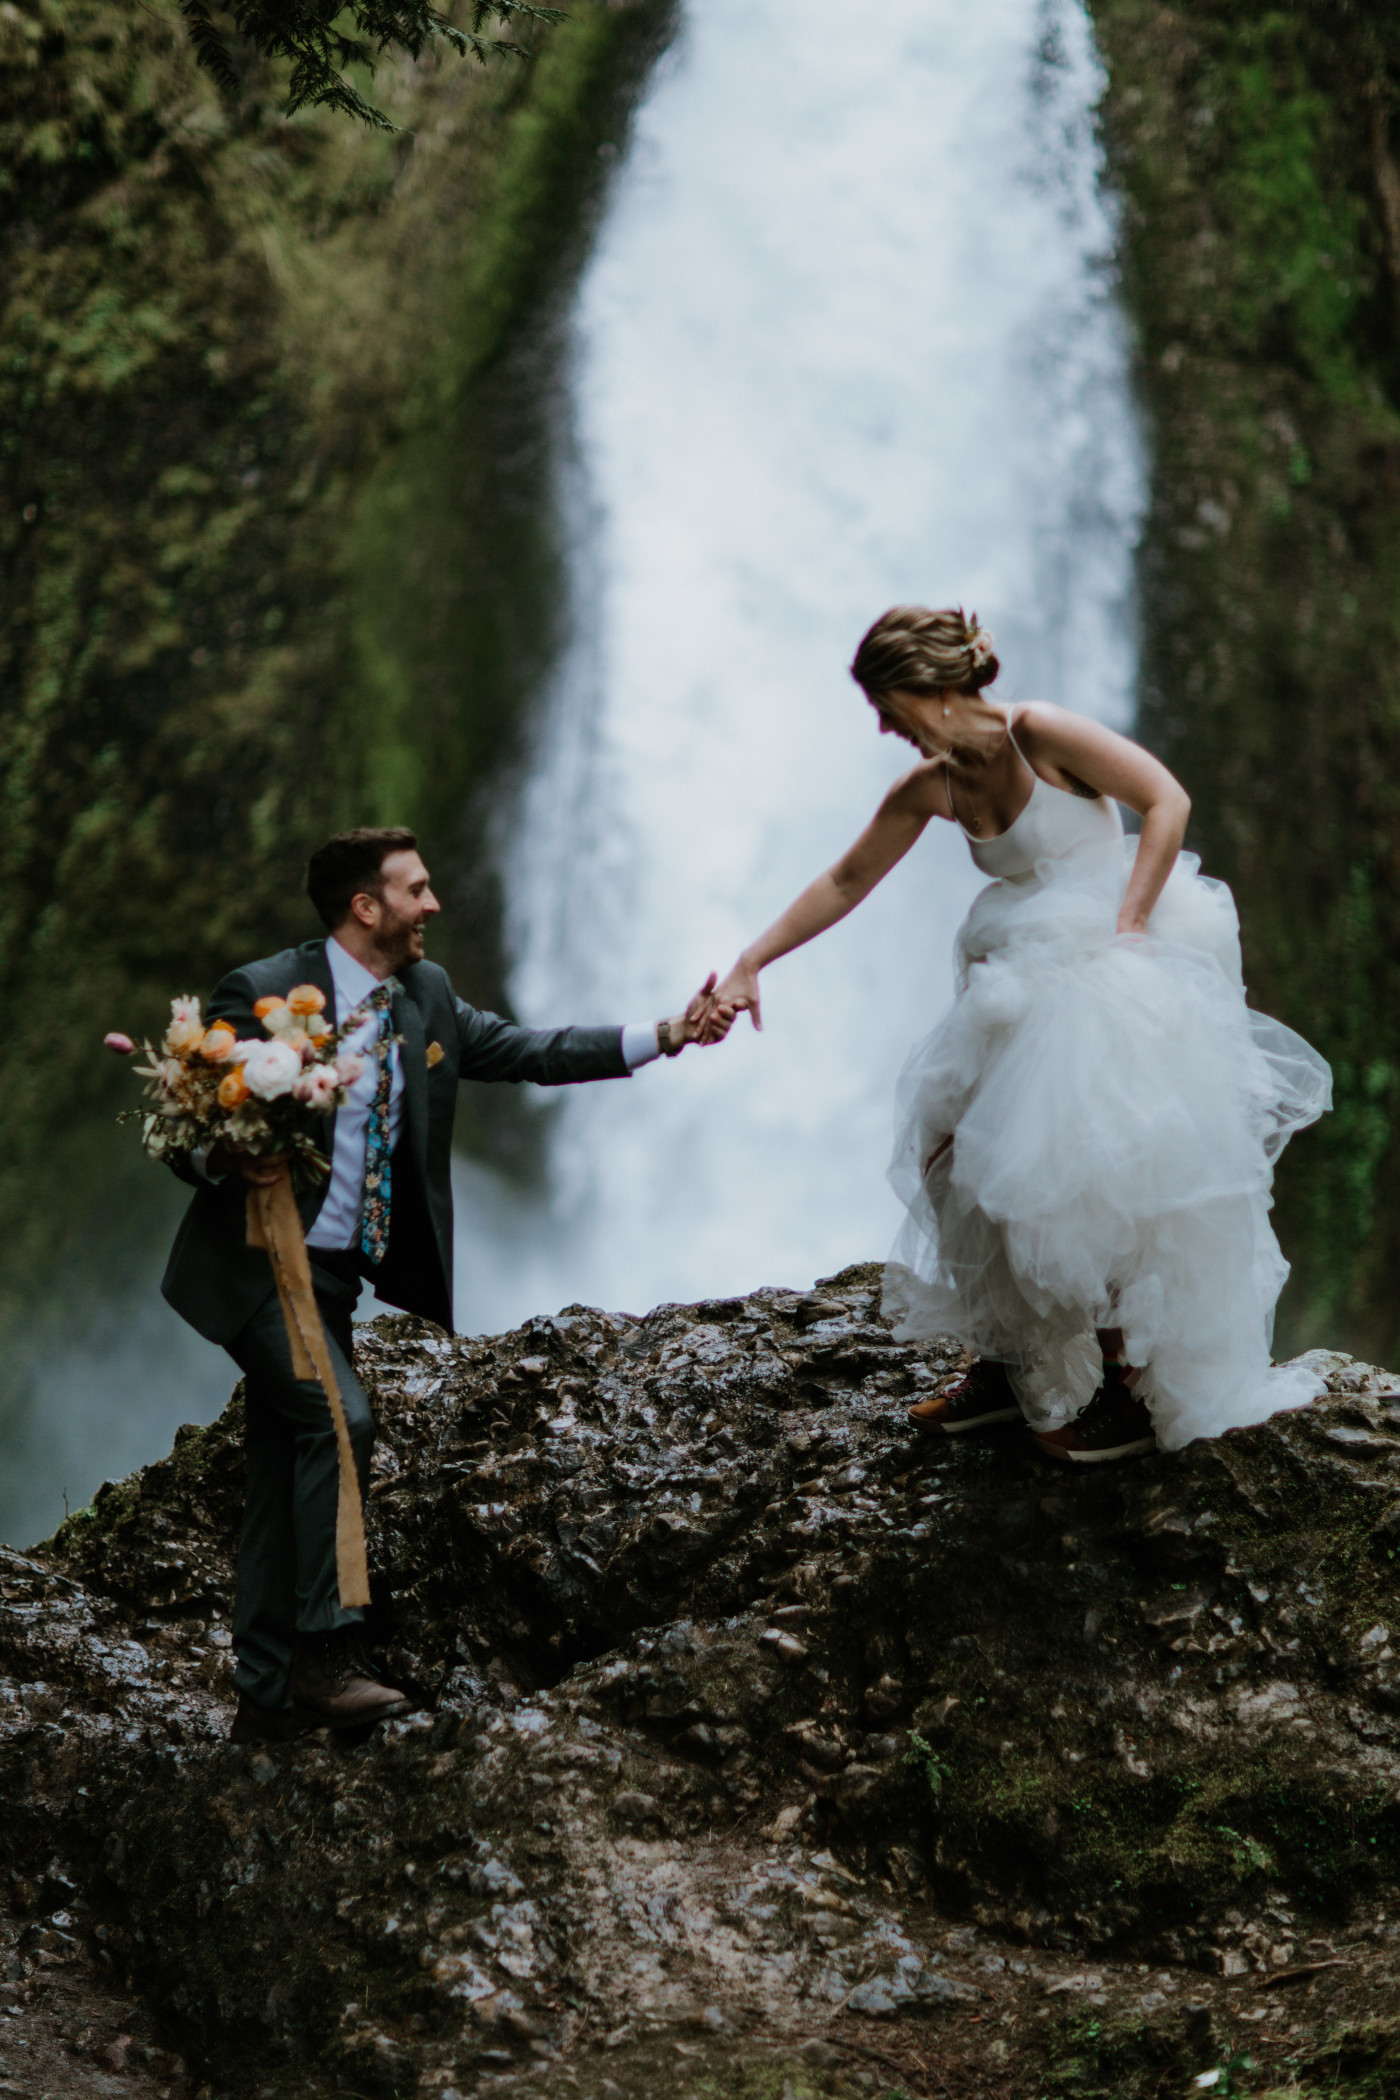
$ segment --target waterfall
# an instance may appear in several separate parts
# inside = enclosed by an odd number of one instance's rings
[[[857,834],[910,754],[875,727],[845,668],[860,633],[891,602],[961,602],[994,629],[1004,667],[999,699],[1047,698],[1125,724],[1134,669],[1130,568],[1144,488],[1093,116],[1102,81],[1085,12],[1074,0],[891,0],[862,25],[836,0],[690,0],[678,43],[653,80],[578,299],[574,323],[574,449],[558,489],[573,551],[573,640],[540,717],[532,766],[502,832],[517,1010],[531,1022],[649,1019],[674,1010]],[[813,1277],[889,1247],[897,1209],[884,1180],[896,1072],[950,995],[950,939],[978,883],[960,839],[938,822],[856,916],[764,977],[764,1034],[741,1019],[726,1046],[553,1098],[548,1189],[526,1193],[475,1164],[458,1171],[458,1324],[485,1332],[576,1299],[625,1308]]]

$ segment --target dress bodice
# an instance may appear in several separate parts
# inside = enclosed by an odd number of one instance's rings
[[[1011,730],[1012,742],[1032,777],[1031,796],[1017,818],[1004,832],[988,839],[977,838],[963,827],[975,865],[987,876],[1020,883],[1033,878],[1038,861],[1065,859],[1083,850],[1101,850],[1124,836],[1118,805],[1105,795],[1090,799],[1047,784],[1029,766]]]

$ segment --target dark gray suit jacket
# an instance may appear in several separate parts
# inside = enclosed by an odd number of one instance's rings
[[[380,1298],[450,1329],[452,1325],[453,1225],[450,1165],[458,1081],[464,1079],[560,1084],[627,1076],[619,1027],[575,1027],[531,1031],[474,1008],[458,997],[441,967],[422,960],[397,972],[403,990],[391,1008],[405,1079],[403,1128],[393,1159],[389,1249],[374,1281]],[[274,1289],[267,1255],[246,1245],[246,1186],[236,1174],[209,1184],[183,1159],[172,1164],[196,1190],[174,1243],[161,1288],[167,1300],[199,1332],[219,1344],[230,1342]],[[334,989],[324,940],[314,940],[234,971],[221,982],[207,1006],[206,1019],[228,1018],[242,1040],[265,1033],[252,1011],[255,1000],[313,982],[326,995],[328,1019],[337,1024]],[[323,1183],[298,1198],[303,1222],[308,1231],[325,1197]],[[334,1139],[334,1115],[321,1118],[317,1141],[330,1158]],[[434,1044],[443,1054],[428,1062]]]

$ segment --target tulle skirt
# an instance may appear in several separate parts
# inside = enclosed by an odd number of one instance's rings
[[[889,1178],[909,1210],[885,1275],[885,1305],[907,1339],[950,1332],[980,1354],[1005,1360],[1031,1424],[1051,1427],[1078,1413],[1099,1380],[1095,1327],[1121,1327],[1162,1447],[1171,1449],[1314,1398],[1322,1383],[1304,1367],[1270,1368],[1273,1308],[1288,1271],[1269,1220],[1273,1166],[1288,1137],[1330,1106],[1330,1068],[1299,1035],[1245,1005],[1235,904],[1226,885],[1200,876],[1195,855],[1181,854],[1143,937],[1117,937],[1114,927],[1136,842],[1124,841],[1039,865],[1032,878],[994,882],[978,896],[957,938],[957,998],[937,1029],[911,1053],[898,1088],[899,1133]]]

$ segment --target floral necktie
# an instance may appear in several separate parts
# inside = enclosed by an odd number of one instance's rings
[[[367,1124],[365,1173],[360,1243],[361,1251],[375,1267],[382,1263],[388,1249],[391,1196],[390,1124],[389,1111],[392,1080],[390,1004],[398,983],[391,978],[374,989],[366,1003],[379,1019],[379,1032],[373,1050],[377,1070],[375,1090]]]

